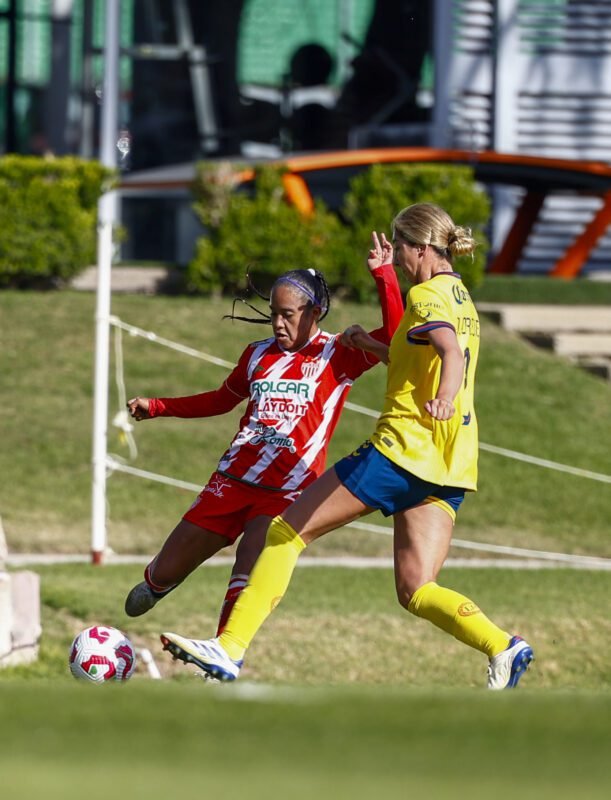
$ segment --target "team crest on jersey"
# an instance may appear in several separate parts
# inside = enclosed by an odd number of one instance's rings
[[[315,359],[306,357],[302,362],[301,366],[301,370],[303,377],[308,378],[312,378],[316,375],[318,368],[318,364]]]
[[[457,304],[461,305],[464,302],[471,302],[471,298],[469,294],[466,290],[455,284],[452,288],[452,293]]]
[[[295,453],[296,449],[293,437],[281,436],[275,427],[258,424],[255,429],[255,435],[250,439],[250,443],[254,445],[261,444],[269,444],[276,447],[288,449],[290,453]]]
[[[221,498],[224,496],[223,489],[231,485],[229,482],[225,482],[220,478],[214,478],[204,487],[203,492],[210,492],[215,496]]]

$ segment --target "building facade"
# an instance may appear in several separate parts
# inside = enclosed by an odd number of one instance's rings
[[[158,169],[172,170],[204,158],[268,158],[296,152],[368,147],[415,146],[507,153],[611,163],[611,0],[222,0],[121,0],[119,129],[117,133],[118,163],[125,175]],[[98,155],[103,76],[104,0],[0,0],[0,153]],[[188,199],[169,193],[157,196],[132,194],[123,204],[123,220],[131,234],[123,256],[128,259],[189,260]],[[546,272],[602,204],[601,197],[559,191],[548,195],[519,267],[524,272]],[[494,204],[493,247],[501,246],[523,198],[525,189],[499,184],[491,187]],[[611,240],[607,233],[590,255],[587,271],[604,270],[611,262]],[[159,220],[151,237],[151,214]]]

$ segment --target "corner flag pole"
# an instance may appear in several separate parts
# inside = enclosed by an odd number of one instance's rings
[[[109,345],[109,327],[111,288],[111,274],[113,225],[116,217],[117,193],[113,190],[103,194],[98,203],[97,276],[94,396],[93,440],[92,523],[91,555],[93,564],[102,564],[106,547],[106,485]],[[102,99],[100,141],[100,160],[105,167],[115,169],[117,165],[117,152],[118,118],[119,16],[120,0],[106,0],[105,11],[104,78]]]

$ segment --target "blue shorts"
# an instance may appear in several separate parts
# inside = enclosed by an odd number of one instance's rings
[[[353,494],[366,505],[379,510],[387,516],[423,503],[431,503],[439,506],[454,519],[465,495],[465,490],[457,487],[441,486],[421,479],[397,465],[377,450],[370,441],[366,441],[355,451],[335,464],[334,468],[341,483]]]

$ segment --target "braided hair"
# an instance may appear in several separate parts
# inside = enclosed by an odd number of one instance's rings
[[[330,292],[326,281],[322,273],[314,269],[299,269],[287,271],[274,282],[269,297],[261,292],[254,284],[247,270],[247,287],[259,297],[269,302],[273,291],[278,285],[289,285],[301,294],[309,307],[317,307],[321,308],[320,322],[327,314],[330,307]],[[244,298],[235,298],[232,308],[232,313],[223,317],[235,320],[239,320],[259,324],[271,324],[271,316],[263,312]],[[259,315],[260,318],[253,318],[235,315],[235,306],[237,302],[242,302]]]

